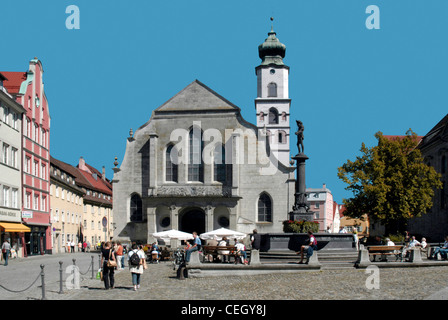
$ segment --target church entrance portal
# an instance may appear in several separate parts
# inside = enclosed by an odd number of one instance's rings
[[[185,209],[183,213],[180,216],[179,227],[180,225],[180,230],[186,232],[191,233],[196,231],[198,235],[205,232],[205,213],[202,209],[196,208],[192,208],[190,209]]]

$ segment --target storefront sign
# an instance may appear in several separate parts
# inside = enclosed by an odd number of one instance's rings
[[[22,218],[33,218],[33,212],[29,211],[22,211]]]
[[[0,209],[0,221],[7,221],[16,222],[20,222],[20,211],[13,211],[4,209]]]

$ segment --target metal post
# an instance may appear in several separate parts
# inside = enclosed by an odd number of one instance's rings
[[[102,268],[101,263],[101,254],[98,255],[99,268]]]
[[[40,265],[41,269],[41,275],[42,291],[42,300],[46,300],[45,295],[45,280],[44,267],[46,267],[42,264]]]
[[[94,271],[94,257],[92,254],[91,259],[91,264],[92,274],[92,278],[90,279],[94,279],[95,278]]]
[[[62,266],[63,262],[61,261],[59,261],[60,267],[59,271],[60,273],[60,289],[59,294],[62,294],[63,292],[63,271]]]

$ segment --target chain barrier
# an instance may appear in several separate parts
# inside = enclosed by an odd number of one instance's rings
[[[16,293],[20,293],[26,291],[32,287],[39,279],[40,277],[41,279],[41,272],[40,272],[35,281],[29,286],[25,289],[21,290],[15,290],[9,289],[0,284],[0,287],[5,290],[11,292]]]
[[[0,284],[0,288],[12,293],[20,293],[24,292],[28,290],[35,285],[38,280],[41,279],[42,281],[41,285],[42,287],[42,298],[44,301],[45,297],[45,275],[43,270],[45,265],[41,265],[41,271],[33,282],[28,286],[24,289],[18,290],[10,289]],[[77,260],[73,259],[73,265],[77,267],[77,272],[81,275],[85,275],[90,271],[94,269],[92,269],[93,263],[93,255],[92,257],[92,263],[90,263],[88,268],[85,272],[81,272],[75,263],[76,261]],[[62,286],[62,272],[63,274],[62,265],[62,261],[59,262],[60,266],[60,270],[59,268],[60,276],[60,289],[59,293],[63,293]],[[80,279],[84,280],[87,278],[82,278]],[[92,278],[93,276],[93,271],[92,273]]]

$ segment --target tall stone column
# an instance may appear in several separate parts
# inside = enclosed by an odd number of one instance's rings
[[[156,208],[152,207],[147,207],[147,242],[151,240],[149,239],[152,239],[152,233],[155,233],[156,231]]]
[[[306,170],[306,162],[309,158],[304,154],[303,137],[304,126],[301,121],[297,121],[298,127],[298,131],[295,133],[298,137],[297,145],[299,153],[295,156],[291,158],[296,162],[296,172],[297,176],[295,186],[295,195],[294,193],[295,201],[293,206],[293,210],[290,214],[289,220],[299,220],[312,221],[314,217],[314,212],[309,211],[309,207],[307,199],[306,186],[305,174]]]
[[[205,212],[206,228],[206,232],[212,231],[214,226],[214,222],[213,207],[209,205],[207,205],[207,206],[203,208]]]
[[[174,229],[178,230],[179,229],[179,225],[178,214],[179,209],[176,205],[172,205],[170,206],[169,207],[170,213],[171,229]]]

